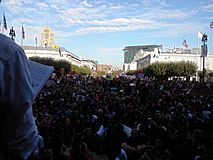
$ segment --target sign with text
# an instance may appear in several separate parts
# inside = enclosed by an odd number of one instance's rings
[[[207,56],[207,52],[208,50],[207,45],[202,45],[201,48],[201,55],[202,57],[206,57]]]

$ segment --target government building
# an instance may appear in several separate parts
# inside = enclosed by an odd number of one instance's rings
[[[77,55],[69,51],[63,47],[61,47],[55,44],[54,41],[54,35],[51,28],[47,26],[44,26],[41,32],[39,41],[40,43],[37,42],[38,41],[36,37],[36,44],[35,46],[22,46],[25,52],[27,57],[36,57],[51,58],[55,60],[65,60],[71,63],[71,64],[79,66],[79,67],[86,66],[92,70],[96,70],[96,65],[95,61],[89,60],[83,60]]]
[[[124,53],[124,59],[123,70],[126,72],[130,70],[135,70],[144,68],[151,64],[155,62],[171,62],[188,61],[193,62],[197,65],[198,69],[198,71],[202,71],[203,67],[203,59],[201,56],[201,50],[198,48],[187,49],[179,48],[169,49],[163,50],[163,46],[161,45],[144,45],[140,46],[128,46],[123,49]],[[206,58],[205,56],[205,69],[208,70],[213,70],[213,55],[208,53]]]

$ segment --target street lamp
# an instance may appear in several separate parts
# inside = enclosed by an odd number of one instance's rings
[[[205,76],[205,58],[207,55],[208,50],[207,47],[206,43],[208,40],[208,36],[204,33],[202,37],[203,46],[202,44],[201,49],[201,56],[203,59],[203,69],[202,78],[202,82],[204,82]]]
[[[15,40],[15,35],[16,37],[15,30],[13,28],[13,26],[10,30],[9,34],[12,40]]]

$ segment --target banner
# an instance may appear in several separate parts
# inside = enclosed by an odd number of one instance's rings
[[[201,48],[201,55],[202,57],[206,57],[207,55],[207,51],[208,49],[206,44],[204,45],[202,45]]]

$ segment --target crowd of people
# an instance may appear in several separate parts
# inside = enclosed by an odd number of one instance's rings
[[[44,147],[39,158],[47,160],[69,159],[70,160],[90,160],[94,159],[94,153],[97,155],[106,155],[107,159],[112,160],[178,160],[182,159],[195,160],[213,159],[213,95],[209,94],[201,94],[200,90],[207,88],[206,83],[178,81],[165,81],[115,78],[112,80],[107,80],[103,78],[96,78],[73,75],[74,76],[53,77],[48,81],[49,85],[45,86],[37,97],[33,104],[33,111],[37,126],[40,133],[44,140]]]

